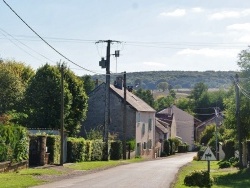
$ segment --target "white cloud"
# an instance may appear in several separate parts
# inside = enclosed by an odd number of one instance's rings
[[[242,24],[235,24],[227,26],[227,30],[231,30],[242,31],[250,31],[250,23],[246,23]]]
[[[250,35],[245,35],[247,36],[243,36],[238,39],[239,42],[250,43]]]
[[[209,15],[208,19],[209,18],[211,20],[221,20],[229,18],[237,18],[244,17],[250,15],[250,9],[243,9],[245,10],[235,11],[223,11],[219,12]]]
[[[178,52],[177,51],[177,55],[182,55],[193,56],[197,55],[209,57],[228,57],[230,58],[238,56],[236,55],[241,51],[238,49],[216,49],[204,48],[202,49],[196,49],[198,50],[190,49],[185,49]]]
[[[143,62],[144,65],[155,67],[165,67],[166,65],[162,63],[152,62]]]
[[[202,8],[198,7],[194,7],[193,9],[192,7],[192,12],[199,13],[204,11]]]
[[[186,10],[184,9],[177,9],[172,12],[163,12],[159,15],[161,16],[168,17],[181,17],[185,15],[186,14]]]

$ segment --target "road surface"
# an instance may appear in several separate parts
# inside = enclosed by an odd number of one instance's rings
[[[173,156],[159,160],[155,160],[142,162],[119,166],[105,170],[94,173],[81,176],[74,177],[71,179],[67,179],[39,186],[35,186],[34,188],[130,188],[168,188],[174,180],[179,168],[186,164],[192,160],[195,153],[188,153],[186,154]]]

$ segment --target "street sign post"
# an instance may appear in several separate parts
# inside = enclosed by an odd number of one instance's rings
[[[208,146],[205,151],[201,159],[201,161],[207,161],[208,163],[208,171],[210,174],[210,161],[216,161],[217,160],[215,156],[209,146]]]

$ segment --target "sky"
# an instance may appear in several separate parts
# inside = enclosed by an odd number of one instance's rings
[[[5,0],[14,11],[38,34],[55,49],[54,50],[46,44],[19,19],[2,0],[0,0],[0,58],[23,62],[35,70],[47,63],[54,65],[60,61],[66,63],[68,67],[78,75],[92,74],[101,74],[106,72],[98,65],[101,58],[106,56],[106,49],[107,43],[95,43],[101,40],[109,40],[120,41],[121,43],[112,42],[110,54],[114,54],[116,50],[120,50],[120,57],[116,58],[111,55],[111,73],[151,71],[169,71],[173,70],[188,71],[236,71],[240,69],[237,65],[238,55],[242,50],[247,49],[250,42],[250,0],[153,0],[52,0]],[[64,56],[59,55],[56,50]]]

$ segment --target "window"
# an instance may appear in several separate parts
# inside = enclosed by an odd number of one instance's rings
[[[142,137],[145,133],[145,123],[143,123],[142,128]]]
[[[150,138],[148,141],[148,149],[152,149],[152,140]]]
[[[148,122],[148,130],[151,131],[152,129],[152,119],[149,119]]]
[[[143,149],[147,149],[147,143],[145,141],[143,144]]]

